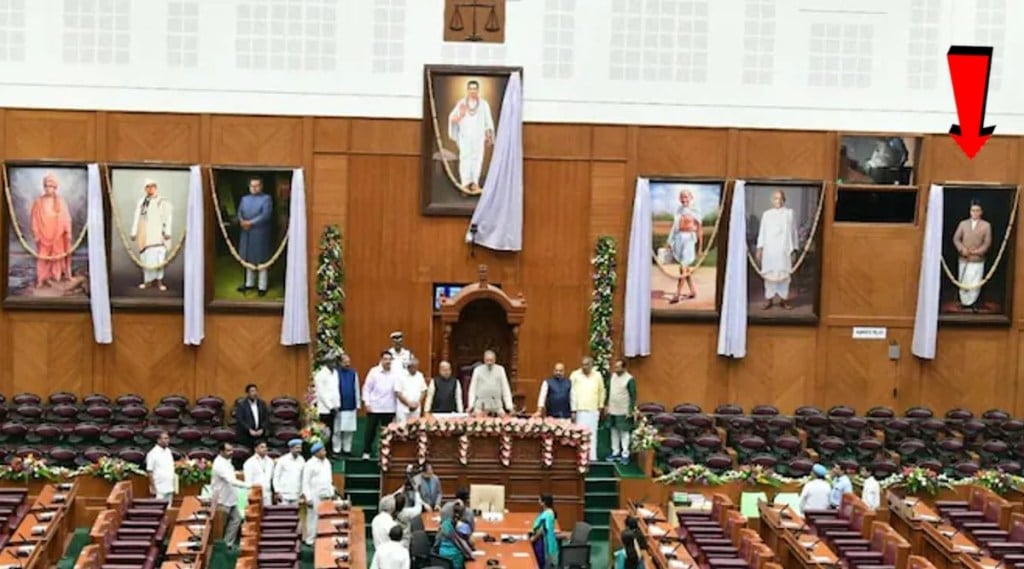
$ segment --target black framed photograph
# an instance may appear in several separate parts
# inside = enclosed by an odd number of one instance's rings
[[[750,181],[745,186],[746,229],[748,264],[748,318],[751,322],[770,323],[815,324],[819,317],[822,250],[822,224],[825,190],[822,182],[782,181]]]
[[[422,211],[424,215],[471,216],[485,185],[495,142],[506,88],[511,74],[523,70],[519,67],[489,67],[426,65],[424,69],[424,88],[422,140],[423,180],[421,190]]]
[[[950,184],[943,187],[943,220],[939,318],[941,322],[979,324],[1009,324],[1012,313],[1013,279],[1015,251],[1016,214],[1020,194],[1018,186],[972,185]]]
[[[920,137],[889,134],[844,134],[839,137],[837,184],[854,185],[891,185],[912,186],[916,184],[916,170],[919,158]]]

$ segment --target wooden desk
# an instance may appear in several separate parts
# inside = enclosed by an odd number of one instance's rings
[[[921,526],[923,535],[923,547],[922,556],[932,563],[936,569],[959,569],[963,567],[966,554],[976,554],[980,552],[980,548],[967,536],[958,532],[953,526],[945,522],[940,522],[936,524],[926,523]]]
[[[503,543],[499,541],[486,544],[482,539],[476,539],[473,544],[475,549],[472,562],[467,562],[468,567],[485,568],[487,560],[493,559],[498,560],[500,569],[536,569],[537,562],[531,541],[522,540],[511,543]]]
[[[164,561],[160,567],[160,569],[202,569],[206,566],[202,558],[197,558],[194,562],[188,563],[177,561]]]
[[[915,498],[907,499],[891,491],[887,491],[887,501],[890,514],[889,519],[890,526],[910,543],[911,555],[923,555],[924,541],[923,526],[939,522],[941,518],[937,512],[925,502]]]
[[[64,543],[58,536],[63,533],[64,523],[66,510],[59,509],[46,512],[41,511],[28,511],[10,537],[10,545],[17,545],[31,544],[37,546],[42,561],[48,565],[56,565],[63,553]],[[41,519],[48,515],[50,516],[48,520]]]
[[[787,569],[805,569],[836,566],[839,562],[839,558],[829,546],[810,532],[810,528],[803,516],[791,508],[771,505],[761,500],[758,505],[760,519],[760,534],[765,544],[775,552],[778,557],[778,563]],[[807,548],[812,542],[814,547]]]
[[[41,553],[42,551],[39,547],[31,546],[18,546],[10,545],[0,550],[0,567],[10,566],[11,567],[19,567],[22,569],[42,569],[45,565],[42,561]],[[32,551],[25,557],[18,557],[18,551],[24,547],[32,547]]]
[[[475,516],[474,534],[487,534],[498,538],[501,534],[511,535],[528,535],[532,533],[533,523],[538,513],[510,512],[505,514],[501,521],[487,521],[481,516]],[[428,512],[421,515],[425,530],[429,533],[437,533],[440,523],[440,515],[436,512]],[[556,522],[556,533],[561,532]]]
[[[655,569],[676,569],[684,567],[697,568],[698,564],[685,547],[679,543],[675,529],[669,522],[650,523],[638,517],[640,531],[646,538],[646,543],[640,544],[646,548],[644,555],[645,567],[651,567]],[[622,547],[621,534],[625,527],[625,522],[630,513],[626,510],[613,510],[610,517],[609,552],[609,567],[614,566],[614,552]],[[661,509],[645,503],[644,508],[654,514],[655,519],[666,519]],[[672,553],[673,559],[668,558],[668,551]]]
[[[348,518],[340,517],[332,518],[319,518],[317,526],[317,537],[330,536],[338,536],[347,535],[353,532],[353,526],[350,519],[348,519],[348,526],[343,528],[339,522]],[[354,531],[366,531],[361,527]]]
[[[79,486],[77,482],[61,484],[59,489],[57,484],[48,484],[44,486],[35,502],[34,508],[47,509],[61,508],[69,510],[77,496]]]
[[[792,532],[785,532],[780,536],[786,546],[787,552],[786,560],[787,564],[782,566],[788,569],[807,569],[827,567],[837,567],[839,563],[839,558],[826,543],[813,534],[808,533],[796,534]]]
[[[358,528],[357,531],[351,531],[347,534],[349,539],[347,550],[349,557],[348,562],[342,562],[340,566],[336,560],[336,552],[344,551],[339,545],[335,535],[327,535],[317,538],[314,547],[314,568],[319,569],[337,569],[341,567],[351,569],[364,569],[368,568],[365,533],[365,514],[361,508],[351,508],[348,513],[351,528]],[[320,520],[319,524],[325,522],[330,523],[330,520]]]
[[[182,499],[181,505],[178,511],[175,524],[193,523],[192,524],[204,523],[213,517],[211,513],[208,505],[204,505],[199,499],[193,496],[189,496]]]
[[[207,523],[175,524],[168,540],[166,555],[169,559],[190,558],[205,558],[208,554],[211,524]],[[188,544],[197,544],[198,548],[189,548]],[[194,541],[195,537],[199,537],[199,541]]]

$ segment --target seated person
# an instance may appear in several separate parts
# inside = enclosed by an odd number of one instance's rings
[[[453,569],[464,569],[467,561],[472,559],[473,548],[470,542],[472,530],[466,522],[461,520],[461,516],[464,510],[462,504],[456,503],[453,509],[453,517],[442,519],[436,539],[436,546],[437,555],[450,561]]]
[[[463,506],[462,521],[468,523],[471,529],[475,531],[475,514],[469,505],[470,491],[466,488],[459,488],[456,493],[456,499],[447,503],[441,508],[440,515],[441,519],[452,518],[454,509],[457,504]]]

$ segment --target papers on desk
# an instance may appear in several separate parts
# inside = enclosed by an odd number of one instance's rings
[[[957,550],[968,553],[975,553],[979,551],[977,547],[967,544],[957,544],[953,547]]]
[[[690,564],[679,560],[669,560],[668,565],[669,569],[690,569]]]
[[[183,542],[179,542],[176,547],[180,550],[190,550],[197,549],[200,545],[198,542],[187,541]]]
[[[828,556],[811,556],[810,558],[813,562],[821,564],[825,564],[832,563],[832,558]]]
[[[188,526],[188,529],[196,533],[200,533],[206,530],[208,526],[204,525],[197,525],[193,524]]]
[[[474,558],[478,557],[482,557],[486,555],[484,551],[474,550],[472,554]]]
[[[655,513],[643,507],[641,507],[636,510],[637,516],[643,519],[647,519],[650,518],[655,517]]]
[[[529,535],[525,534],[500,534],[499,539],[502,541],[508,540],[523,541],[529,539]]]
[[[790,529],[797,529],[802,528],[804,524],[802,524],[799,522],[791,520],[785,520],[780,525],[785,528]]]
[[[434,516],[430,518],[431,520],[431,521],[439,523],[441,519],[440,516]]]
[[[662,537],[666,535],[666,531],[660,527],[656,525],[648,526],[648,531],[652,537]]]
[[[523,552],[513,552],[512,557],[517,558],[527,558],[532,557],[530,554]]]
[[[31,534],[34,536],[39,536],[44,535],[47,529],[47,525],[34,525],[31,530]]]

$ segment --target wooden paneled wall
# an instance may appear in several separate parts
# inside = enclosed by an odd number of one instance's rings
[[[621,251],[616,334],[620,335],[628,234],[635,176],[679,175],[753,179],[786,177],[827,180],[834,178],[837,133],[529,123],[524,129],[526,164],[524,251],[519,256],[477,249],[473,258],[463,241],[468,219],[420,216],[419,121],[348,118],[299,118],[0,110],[0,158],[11,159],[53,158],[107,161],[164,161],[181,163],[302,165],[307,169],[311,264],[322,225],[336,222],[343,228],[346,266],[346,346],[361,371],[372,365],[392,329],[404,329],[407,343],[423,360],[430,357],[432,319],[429,300],[434,282],[473,282],[478,264],[488,264],[491,278],[513,294],[523,292],[530,306],[521,333],[521,376],[528,395],[558,359],[574,365],[586,351],[591,252],[597,235],[618,237]],[[654,323],[651,356],[632,363],[642,399],[669,402],[775,404],[788,411],[801,404],[905,407],[919,402],[942,409],[960,404],[978,411],[998,406],[1024,415],[1024,392],[1017,387],[1022,377],[1024,302],[1016,301],[1011,327],[941,327],[937,360],[924,363],[909,355],[923,225],[832,224],[835,186],[827,184],[821,319],[819,326],[750,326],[747,358],[736,361],[716,357],[716,323]],[[264,393],[302,393],[308,373],[307,351],[278,346],[279,315],[209,314],[205,344],[197,349],[181,345],[182,316],[168,313],[114,312],[115,344],[95,346],[88,313],[0,312],[0,393],[25,390],[136,391],[152,397],[166,392],[236,394],[249,380],[262,384]],[[920,186],[951,180],[1023,183],[1024,144],[1017,137],[996,137],[970,162],[945,134],[926,137],[917,176]],[[888,341],[853,341],[853,325],[887,326]],[[900,344],[901,358],[888,359],[890,341]],[[926,192],[920,192],[918,219],[923,219]],[[1024,295],[1024,279],[1017,278],[1015,296]]]

